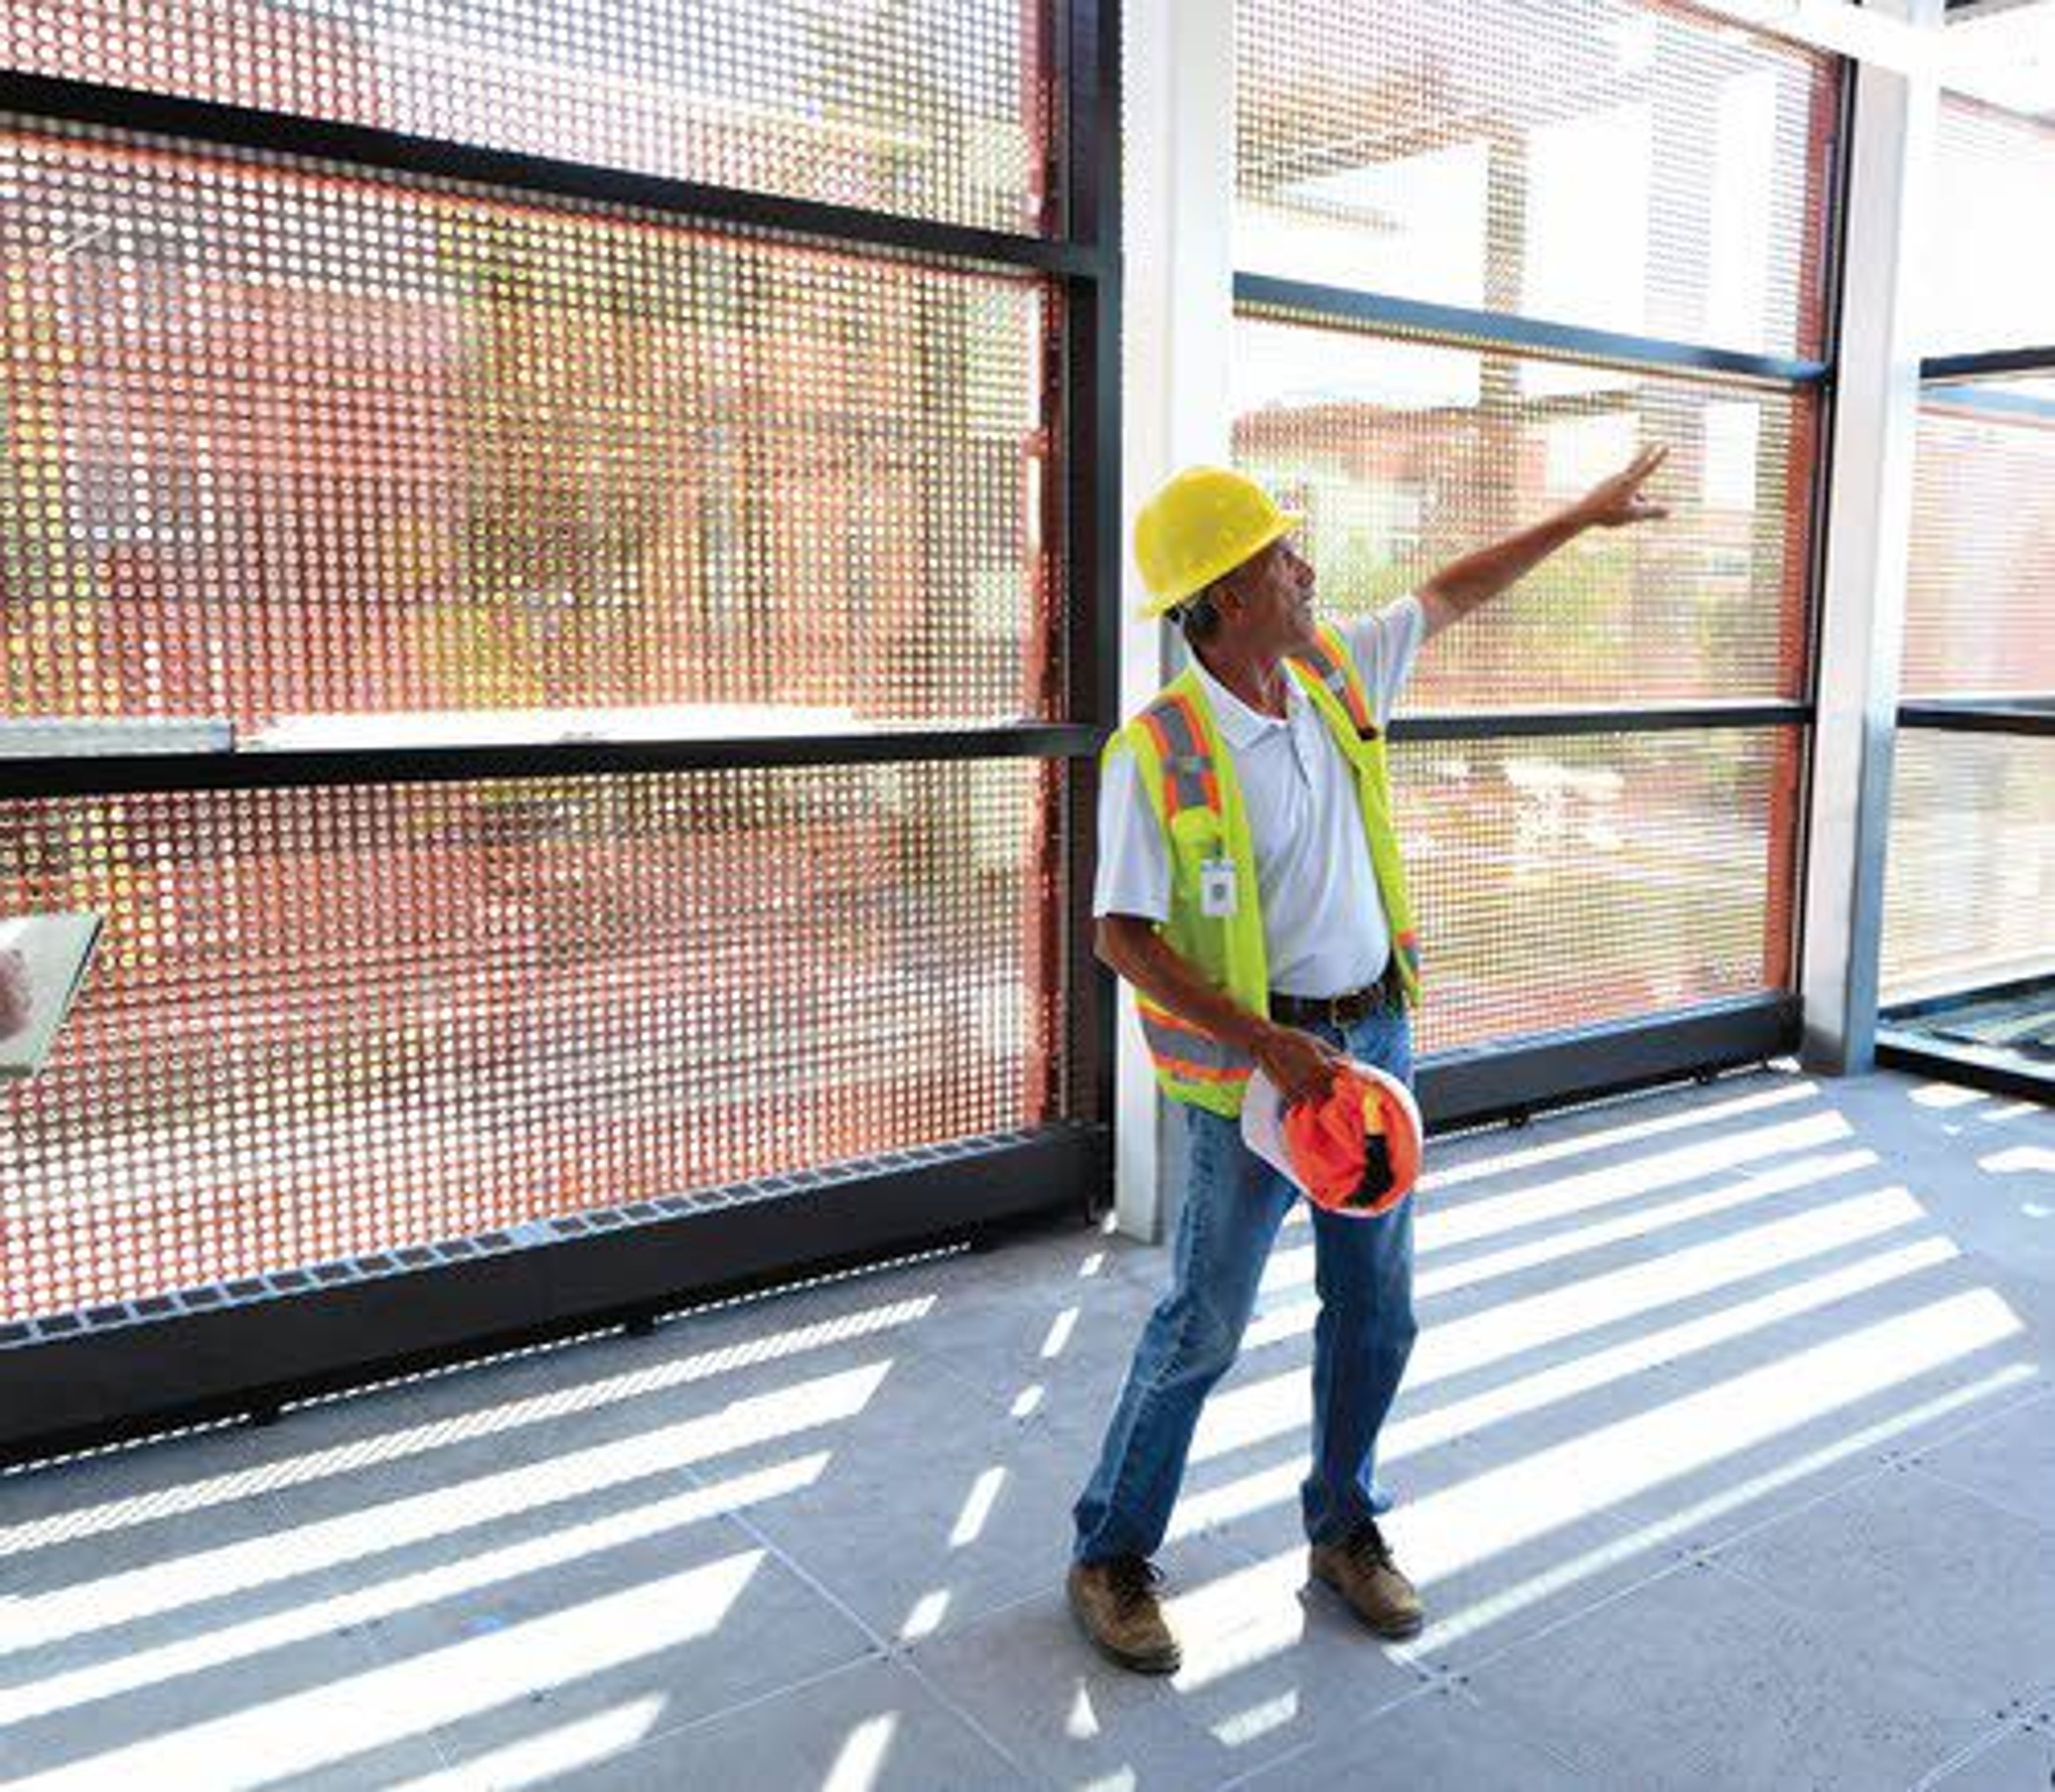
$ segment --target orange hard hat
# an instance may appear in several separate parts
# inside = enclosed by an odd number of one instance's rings
[[[1253,1151],[1288,1174],[1315,1205],[1335,1213],[1366,1218],[1389,1212],[1413,1190],[1420,1174],[1425,1133],[1416,1101],[1405,1081],[1380,1068],[1351,1059],[1337,1072],[1324,1098],[1284,1105],[1276,1088],[1260,1070],[1252,1079],[1243,1109],[1243,1136]]]

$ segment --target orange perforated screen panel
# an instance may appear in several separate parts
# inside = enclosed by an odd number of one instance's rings
[[[0,805],[0,913],[83,908],[106,918],[96,967],[48,1068],[7,1091],[6,1176],[0,1181],[0,1281],[6,1317],[63,1311],[949,1140],[1008,1131],[1061,1115],[1066,1049],[1046,918],[1061,902],[1065,870],[1051,807],[1061,768],[1014,760],[46,800]]]
[[[1398,819],[1423,942],[1426,992],[1418,1043],[1426,1051],[1477,1045],[1590,1024],[1639,1019],[1702,1002],[1782,989],[1789,981],[1801,732],[1778,728],[1401,744],[1393,756]]]
[[[1047,224],[1053,79],[1047,7],[1038,0],[925,0],[917,4],[760,3],[760,0],[607,0],[606,5],[456,5],[420,0],[66,0],[63,5],[17,2],[0,11],[0,65],[653,175],[1004,231],[1037,232]]]
[[[768,708],[787,728],[1055,716],[1063,686],[1063,596],[1047,509],[1056,499],[1045,349],[1058,301],[1039,279],[791,246],[641,216],[112,140],[0,133],[0,255],[10,284],[0,333],[8,369],[0,564],[7,601],[5,714],[215,716],[259,734],[294,717],[480,710],[689,709],[645,722],[659,732],[722,733]]]
[[[1302,538],[1318,573],[1322,602],[1337,614],[1373,608],[1414,587],[1438,566],[1560,508],[1649,444],[1667,444],[1671,455],[1649,488],[1672,509],[1660,525],[1584,535],[1524,579],[1481,619],[1441,637],[1424,653],[1406,700],[1414,709],[1510,709],[1802,696],[1806,649],[1805,599],[1816,412],[1811,398],[1780,389],[1538,359],[1494,349],[1424,343],[1296,318],[1244,313],[1236,330],[1237,463],[1310,519]]]

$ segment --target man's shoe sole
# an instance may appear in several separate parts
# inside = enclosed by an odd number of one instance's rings
[[[1081,1629],[1096,1650],[1110,1662],[1128,1671],[1146,1675],[1171,1675],[1181,1667],[1181,1651],[1174,1649],[1165,1655],[1146,1655],[1121,1651],[1093,1632],[1075,1601],[1067,1600]]]
[[[1418,1636],[1425,1628],[1425,1615],[1382,1625],[1374,1621],[1350,1601],[1338,1582],[1315,1567],[1311,1572],[1313,1580],[1331,1590],[1336,1599],[1356,1620],[1375,1636],[1386,1640],[1406,1640]]]

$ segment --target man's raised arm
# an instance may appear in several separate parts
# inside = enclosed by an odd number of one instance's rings
[[[1438,570],[1419,590],[1426,637],[1430,638],[1481,607],[1588,527],[1615,527],[1667,516],[1667,507],[1641,495],[1640,488],[1667,456],[1668,447],[1659,445],[1642,451],[1627,467],[1600,483],[1573,503],[1543,521],[1460,558]]]

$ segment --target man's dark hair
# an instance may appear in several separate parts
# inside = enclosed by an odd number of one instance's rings
[[[1218,633],[1222,623],[1221,614],[1214,598],[1217,581],[1182,602],[1177,608],[1177,617],[1187,645],[1194,648],[1207,643]]]

